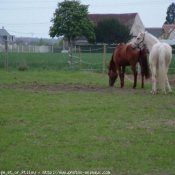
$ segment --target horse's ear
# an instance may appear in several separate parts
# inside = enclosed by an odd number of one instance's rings
[[[140,28],[139,33],[143,34],[147,32],[146,31],[142,31]]]

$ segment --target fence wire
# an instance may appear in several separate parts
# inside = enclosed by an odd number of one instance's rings
[[[69,52],[60,53],[62,52],[62,48],[55,46],[18,46],[17,48],[13,48],[9,49],[8,47],[8,67],[10,70],[19,69],[19,67],[25,67],[25,66],[30,70],[69,70],[70,68],[71,61],[70,57],[71,57]],[[73,47],[72,62],[73,60],[73,69],[85,70],[106,73],[107,71],[107,67],[111,58],[112,54],[117,46],[113,46],[106,45],[106,49],[103,45],[96,45],[95,47],[91,46],[81,47],[76,47],[78,46]],[[0,69],[4,69],[5,67],[5,50],[1,45],[0,50]],[[175,56],[173,53],[173,56],[171,64],[169,68],[169,73],[174,74],[175,74]],[[131,69],[129,66],[125,69],[127,73],[132,73]],[[139,65],[138,67],[138,72],[139,70]]]

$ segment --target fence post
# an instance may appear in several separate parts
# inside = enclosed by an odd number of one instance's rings
[[[81,56],[81,49],[79,45],[79,69],[81,70],[82,69]]]
[[[104,44],[104,48],[103,59],[103,66],[102,70],[103,74],[105,73],[106,59],[106,44]]]
[[[71,37],[70,44],[70,69],[72,70],[74,66],[73,62],[73,58],[72,47],[72,39]]]
[[[5,41],[5,67],[7,71],[8,69],[8,43],[9,42]]]

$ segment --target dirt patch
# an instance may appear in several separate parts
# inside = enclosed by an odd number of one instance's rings
[[[120,92],[128,94],[133,94],[141,92],[142,93],[146,93],[146,91],[140,87],[141,77],[139,74],[137,81],[140,84],[138,85],[137,85],[136,89],[133,89],[131,84],[130,86],[126,85],[121,90],[120,85],[120,83],[119,78],[117,81],[114,86],[115,87],[110,87],[108,84],[108,82],[106,82],[106,86],[102,86],[91,84],[93,83],[85,84],[76,83],[62,84],[39,84],[36,82],[31,83],[23,82],[11,85],[0,85],[0,89],[9,88],[14,90],[18,90],[36,92],[44,91],[55,92],[61,91],[68,92],[66,91],[73,92],[96,92],[105,93],[103,92],[116,93],[116,92],[120,93]],[[175,87],[175,75],[170,75],[169,78],[170,85],[173,87]],[[127,75],[126,74],[125,80],[133,82],[133,75],[131,74]],[[151,78],[147,80],[145,80],[145,84],[151,84]]]
[[[175,75],[168,75],[169,83],[171,86],[171,87],[175,87]],[[131,74],[127,74],[126,76],[125,74],[125,79],[126,79],[133,82],[134,80],[133,75]],[[147,84],[152,84],[152,81],[151,77],[148,79],[143,80],[145,81],[145,85],[146,84],[149,83]],[[141,77],[142,76],[138,75],[137,80],[137,82],[141,82]]]
[[[43,85],[35,83],[31,84],[16,84],[9,87],[9,88],[14,90],[31,91],[38,92],[42,91],[57,92],[61,91],[66,92],[102,92],[100,93],[107,92],[114,92],[116,88],[107,86],[100,86],[89,84],[88,85],[86,84],[73,83],[67,84],[47,84]]]
[[[90,83],[90,84],[71,83],[67,84],[44,84],[42,85],[35,82],[31,83],[21,82],[21,83],[10,85],[6,85],[0,86],[0,89],[9,89],[22,91],[29,92],[37,92],[46,91],[51,93],[62,92],[90,92],[109,93],[116,93],[133,94],[141,92],[147,92],[139,87],[135,89],[132,88],[132,86],[125,86],[125,87],[121,89],[118,81],[115,86],[111,87],[106,84],[106,86],[95,85]]]
[[[76,83],[70,84],[50,84],[42,85],[35,83],[33,84],[29,84],[22,87],[17,85],[15,85],[11,86],[11,89],[15,89],[29,91],[37,91],[35,92],[42,91],[48,91],[52,92],[63,91],[83,91],[88,92],[93,91],[97,92],[95,91],[106,91],[107,87],[98,86],[90,85],[80,84]]]

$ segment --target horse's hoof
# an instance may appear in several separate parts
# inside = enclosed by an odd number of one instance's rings
[[[173,93],[172,89],[170,92],[169,90],[169,93]]]
[[[153,91],[152,89],[151,93],[154,95],[158,94],[157,93],[157,91]]]

